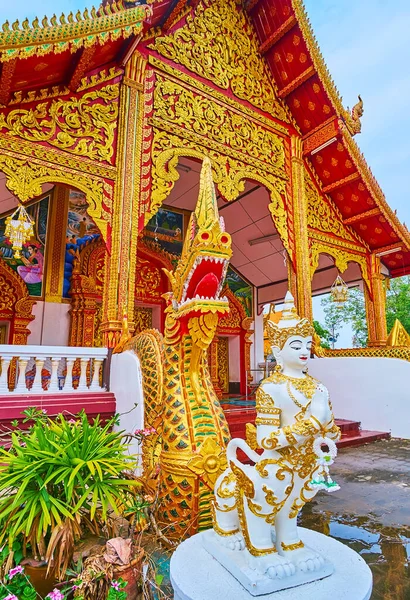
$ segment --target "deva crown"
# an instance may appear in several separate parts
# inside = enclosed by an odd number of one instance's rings
[[[313,336],[314,334],[314,328],[308,319],[299,317],[294,304],[294,299],[291,293],[288,291],[285,297],[284,303],[284,307],[281,318],[278,323],[267,321],[266,325],[266,329],[270,344],[272,346],[282,349],[288,338],[297,335],[304,337]]]

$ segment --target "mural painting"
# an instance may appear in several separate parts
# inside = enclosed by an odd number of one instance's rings
[[[155,241],[162,249],[171,254],[180,255],[182,251],[184,232],[184,214],[170,209],[160,208],[154,217],[152,217],[146,226],[143,233],[143,239],[146,241]]]
[[[100,237],[100,233],[98,228],[93,220],[87,213],[87,205],[85,194],[77,190],[70,190],[69,198],[68,215],[66,235],[66,243],[64,273],[63,294],[63,298],[69,298],[70,283],[75,258],[79,256],[79,253],[82,247],[91,241]]]
[[[34,236],[23,245],[22,254],[20,259],[15,259],[12,249],[11,244],[5,236],[5,224],[6,216],[0,219],[0,254],[7,264],[15,271],[16,271],[26,284],[30,295],[34,297],[42,297],[43,290],[42,286],[44,277],[44,269],[48,214],[50,197],[47,196],[28,207],[27,211],[35,223],[34,228]]]
[[[245,280],[229,265],[226,278],[225,283],[239,300],[243,306],[248,317],[253,317],[253,293],[252,286]]]

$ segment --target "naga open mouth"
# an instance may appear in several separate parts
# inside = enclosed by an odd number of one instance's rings
[[[219,298],[224,283],[229,262],[227,259],[206,255],[197,257],[184,284],[182,293],[181,302],[178,304],[178,308],[186,307],[189,303],[201,301],[228,303],[227,297]]]

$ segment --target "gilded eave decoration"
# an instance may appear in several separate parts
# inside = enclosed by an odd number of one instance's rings
[[[16,153],[10,152],[6,154],[0,153],[0,169],[6,176],[6,185],[23,203],[42,194],[42,185],[48,183],[61,183],[77,188],[86,194],[88,205],[88,213],[95,221],[103,237],[107,242],[108,226],[111,220],[113,187],[112,183],[100,178],[68,168],[60,168],[55,164],[24,157]]]
[[[150,47],[167,59],[181,65],[190,71],[210,81],[223,90],[228,90],[238,99],[247,101],[257,108],[285,122],[290,120],[286,110],[278,98],[274,84],[264,61],[259,54],[257,38],[249,19],[241,7],[237,6],[235,0],[201,0],[191,14],[187,15],[185,22],[182,27],[168,35],[156,37],[153,43]]]
[[[45,142],[61,150],[93,160],[112,163],[114,154],[114,142],[118,116],[119,84],[113,84],[86,93],[81,97],[60,98],[49,101],[42,102],[29,109],[18,108],[10,111],[0,113],[0,132],[31,142]]]
[[[236,199],[245,188],[245,179],[257,181],[266,187],[270,193],[271,201],[269,207],[276,227],[286,248],[292,256],[294,250],[290,247],[287,214],[285,202],[288,179],[285,166],[286,160],[285,144],[283,139],[267,127],[263,127],[254,119],[250,119],[239,111],[198,93],[156,72],[154,81],[149,75],[149,92],[146,99],[154,92],[152,110],[149,121],[152,126],[152,182],[150,204],[145,211],[145,223],[153,216],[171,191],[180,174],[176,168],[180,156],[192,157],[201,160],[208,155],[212,162],[214,180],[222,196],[228,201]]]
[[[79,10],[76,14],[61,15],[58,22],[54,15],[49,21],[46,16],[41,22],[36,17],[30,26],[28,19],[24,20],[20,26],[19,21],[15,21],[10,28],[8,21],[3,24],[0,34],[0,60],[4,62],[17,58],[26,58],[32,56],[43,56],[51,53],[58,54],[68,50],[73,52],[82,47],[90,47],[97,43],[101,44],[140,33],[143,27],[143,23],[152,11],[148,6],[138,6],[128,9],[122,8],[122,2],[119,6],[114,2],[96,10],[92,8],[90,12],[86,9],[82,14]]]
[[[307,201],[307,223],[309,228],[319,231],[337,236],[343,240],[350,242],[351,245],[358,246],[360,251],[365,251],[366,247],[365,243],[360,238],[353,229],[342,223],[343,218],[339,211],[328,198],[322,197],[307,170],[305,168],[305,194]]]

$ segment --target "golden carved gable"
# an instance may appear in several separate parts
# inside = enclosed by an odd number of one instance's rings
[[[235,0],[201,0],[194,11],[187,16],[185,24],[179,29],[166,36],[157,37],[151,47],[164,57],[183,66],[192,72],[212,82],[220,88],[230,91],[236,98],[248,101],[254,106],[283,121],[289,121],[286,111],[277,96],[265,63],[258,51],[257,37],[247,15],[241,7],[237,6]]]
[[[88,92],[80,98],[72,97],[68,99],[60,98],[39,103],[33,109],[18,108],[6,113],[0,113],[0,132],[31,142],[45,142],[59,149],[78,156],[82,156],[92,160],[111,162],[113,157],[115,132],[118,116],[119,85],[115,84],[106,86],[99,90]]]
[[[305,192],[307,203],[307,223],[310,228],[327,233],[330,233],[356,244],[358,242],[364,246],[363,242],[342,222],[342,217],[337,208],[331,205],[319,192],[308,172],[305,169]]]

